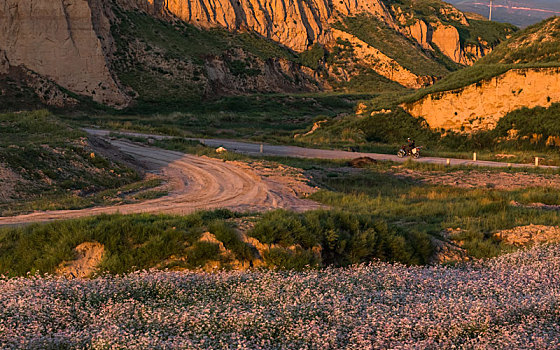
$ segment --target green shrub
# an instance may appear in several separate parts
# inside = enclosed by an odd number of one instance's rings
[[[311,268],[315,268],[320,266],[320,260],[313,251],[303,249],[299,247],[293,250],[284,248],[273,248],[265,252],[263,258],[269,267],[274,267],[282,269],[301,270]]]
[[[183,217],[176,216],[139,214],[135,215],[104,215],[83,219],[56,222],[45,224],[35,224],[23,227],[0,229],[0,274],[15,275],[24,275],[30,271],[38,271],[42,273],[52,273],[62,261],[73,259],[73,249],[81,243],[95,241],[104,245],[106,255],[100,266],[100,272],[123,273],[139,269],[147,269],[156,266],[171,256],[185,254],[185,247],[189,247],[185,267],[194,267],[203,265],[205,261],[216,257],[216,249],[198,241],[202,233],[213,227],[220,237],[225,237],[225,223],[219,223],[220,218],[230,218],[232,214],[227,211],[197,212]],[[236,242],[230,239],[227,244],[238,252],[244,253],[241,248],[236,248]]]
[[[223,221],[218,221],[218,220],[210,223],[208,227],[209,232],[215,235],[216,238],[224,244],[225,248],[231,250],[235,255],[238,260],[253,260],[254,256],[253,252],[250,246],[241,240],[239,236],[234,227],[230,224]]]
[[[248,234],[264,243],[273,244],[278,244],[284,247],[295,246],[308,251],[318,245],[321,249],[321,265],[345,266],[375,259],[381,259],[387,261],[397,261],[410,264],[418,264],[426,261],[432,251],[414,250],[413,246],[429,244],[428,236],[400,234],[390,230],[384,222],[373,219],[370,215],[357,215],[346,211],[324,210],[313,211],[302,214],[281,210],[265,213],[262,218]]]
[[[214,243],[206,242],[196,242],[186,252],[188,261],[188,265],[193,268],[202,267],[209,261],[213,260],[215,261],[220,259],[220,252],[219,245]]]

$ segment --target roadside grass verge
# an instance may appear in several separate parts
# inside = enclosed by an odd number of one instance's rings
[[[148,180],[142,180],[127,184],[117,188],[112,188],[98,192],[88,193],[68,193],[44,195],[36,199],[25,201],[15,201],[7,203],[0,203],[0,216],[12,216],[37,211],[60,210],[71,210],[82,209],[97,206],[109,206],[136,203],[141,201],[163,197],[169,193],[165,190],[153,189],[163,184],[163,179],[150,179]]]
[[[194,268],[202,266],[209,260],[219,260],[219,250],[216,244],[198,241],[202,233],[213,229],[222,239],[229,231],[224,221],[238,215],[223,209],[209,212],[201,212],[182,217],[176,216],[139,214],[131,215],[104,215],[83,219],[60,221],[44,224],[36,224],[14,228],[0,228],[0,273],[9,276],[24,275],[29,272],[33,273],[53,273],[62,261],[73,260],[73,249],[81,243],[94,241],[104,244],[106,255],[99,268],[99,273],[108,273],[117,274],[156,267],[179,267]],[[242,253],[241,244],[230,236],[225,246],[230,247],[240,245],[233,251]],[[174,255],[187,256],[186,260],[170,261],[168,266],[165,261]]]

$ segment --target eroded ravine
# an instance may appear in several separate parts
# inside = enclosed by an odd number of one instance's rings
[[[243,167],[229,162],[146,146],[120,140],[109,140],[113,145],[143,164],[147,171],[159,173],[168,180],[170,190],[167,196],[138,203],[104,207],[97,207],[75,210],[40,211],[11,217],[0,217],[0,225],[15,225],[28,223],[77,218],[102,214],[119,213],[123,214],[142,213],[187,214],[199,210],[225,208],[237,211],[264,211],[279,208],[301,211],[319,208],[319,204],[310,200],[298,198],[295,192],[287,186],[259,175],[247,167]]]

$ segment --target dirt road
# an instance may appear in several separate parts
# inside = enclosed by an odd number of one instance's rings
[[[378,160],[382,160],[398,162],[404,162],[409,158],[399,158],[395,155],[373,153],[353,152],[334,150],[328,150],[308,148],[293,146],[284,146],[263,144],[261,153],[261,144],[221,139],[195,139],[208,146],[216,148],[222,146],[229,150],[250,155],[280,156],[289,157],[314,158],[327,159],[352,159],[360,157],[369,157]],[[458,166],[503,167],[507,167],[508,163],[491,161],[476,161],[453,158],[449,159],[451,166]],[[422,157],[414,161],[426,163],[446,165],[447,158],[427,157]],[[119,132],[122,134],[143,137],[151,137],[155,139],[163,139],[172,137],[157,135],[152,135],[137,133]],[[99,136],[107,136],[112,131],[93,129],[84,129],[89,133]],[[521,168],[534,167],[534,164],[520,164],[512,163],[510,167],[517,168]],[[544,168],[558,169],[558,166],[540,166]]]
[[[0,217],[0,225],[13,225],[83,217],[101,214],[121,213],[123,214],[144,213],[187,214],[198,210],[224,208],[239,211],[261,211],[278,208],[282,208],[300,211],[318,208],[319,204],[312,201],[298,198],[297,193],[289,187],[270,178],[260,176],[249,168],[233,163],[145,146],[121,140],[110,140],[111,144],[143,163],[147,171],[159,173],[168,179],[171,188],[168,196],[139,203],[107,207],[98,207],[76,210],[43,211],[11,217]]]

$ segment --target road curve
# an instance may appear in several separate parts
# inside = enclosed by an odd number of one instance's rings
[[[295,146],[287,146],[263,144],[261,153],[261,144],[222,139],[204,139],[192,138],[210,147],[218,147],[222,146],[231,151],[253,155],[311,158],[328,159],[352,159],[360,157],[369,157],[373,159],[398,162],[404,162],[408,158],[400,158],[395,155],[359,152],[352,152],[337,150],[329,150],[299,147]],[[535,167],[534,164],[529,164],[509,163],[490,161],[475,161],[463,159],[449,158],[450,165],[455,166],[468,166],[491,167],[497,168],[510,166],[514,168],[526,168]],[[446,165],[448,158],[426,157],[422,157],[414,161],[426,163]],[[167,136],[127,132],[119,132],[120,134],[143,137],[150,137],[156,139],[174,138]],[[83,129],[91,134],[99,136],[108,136],[112,131],[96,129]],[[540,168],[558,169],[558,166],[540,166]]]
[[[161,173],[169,182],[171,189],[167,196],[138,203],[104,207],[95,207],[77,210],[38,211],[28,214],[10,217],[0,217],[0,225],[15,225],[38,222],[77,218],[96,215],[119,213],[124,214],[143,213],[186,214],[199,210],[226,208],[237,211],[262,211],[271,209],[282,208],[299,211],[320,208],[319,204],[312,201],[298,198],[294,191],[280,183],[276,183],[271,179],[259,176],[250,169],[224,161],[146,146],[122,140],[110,140],[111,144],[145,165],[147,171]]]

